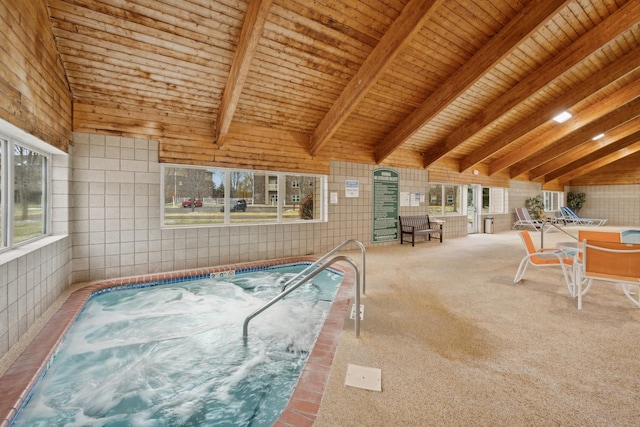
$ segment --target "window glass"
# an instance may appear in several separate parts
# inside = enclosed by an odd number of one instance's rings
[[[224,201],[224,174],[218,170],[200,168],[164,167],[164,225],[194,225],[224,223],[224,212],[219,211],[221,207],[220,200]]]
[[[482,209],[482,213],[505,213],[507,204],[506,201],[507,193],[506,189],[498,187],[483,187],[482,190],[483,204]]]
[[[429,215],[443,215],[443,197],[442,193],[443,189],[441,184],[429,184]]]
[[[317,190],[322,187],[315,182],[320,178],[313,176],[289,175],[284,175],[284,188],[285,200],[284,200],[282,216],[283,221],[311,220],[320,218],[319,202],[320,196]]]
[[[461,214],[461,187],[457,185],[444,185],[445,200],[445,204],[444,209],[445,215],[456,214]]]
[[[255,210],[248,210],[254,203],[254,186],[255,180],[254,173],[249,171],[228,171],[229,179],[229,207],[231,223],[258,222],[264,221],[269,219],[273,220],[277,217],[277,213],[262,209],[260,213]],[[265,206],[264,203],[260,203],[261,208]]]
[[[461,186],[456,185],[430,184],[428,188],[429,208],[428,210],[430,215],[442,215],[461,214]]]
[[[13,144],[13,153],[14,190],[13,211],[13,243],[19,243],[45,233],[45,225],[46,173],[46,157],[43,155],[18,144]]]
[[[212,195],[211,204],[214,208],[218,208],[219,212],[224,204],[225,196],[225,173],[223,170],[215,169],[211,170],[212,174],[212,188],[213,192]]]
[[[548,210],[548,211],[552,210],[553,203],[552,199],[552,195],[551,192],[549,192],[545,191],[544,193],[543,191],[543,202],[544,210]]]
[[[555,191],[543,191],[542,196],[543,194],[543,202],[545,211],[558,211],[563,204],[561,203],[564,199],[564,193]]]
[[[316,220],[323,220],[320,193],[322,189],[322,176],[312,175],[288,175],[281,173],[261,171],[248,171],[163,165],[164,175],[164,212],[163,225],[168,226],[238,223],[273,223],[285,221]]]
[[[462,196],[461,191],[462,187],[458,185],[436,184],[429,184],[428,190],[429,204],[428,214],[433,215],[450,215],[461,214],[461,208]]]
[[[481,212],[484,213],[490,213],[491,203],[491,192],[490,188],[486,187],[482,187],[482,208]]]

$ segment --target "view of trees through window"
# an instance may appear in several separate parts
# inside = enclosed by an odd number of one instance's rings
[[[461,214],[461,188],[459,185],[429,184],[429,215],[442,215]]]
[[[325,177],[316,175],[292,175],[278,172],[252,171],[174,166],[165,165],[163,169],[164,181],[164,213],[163,224],[167,226],[246,223],[285,222],[309,220],[322,220],[321,193]]]
[[[46,234],[46,217],[45,213],[47,188],[47,157],[25,146],[0,138],[0,189],[8,189],[7,193],[0,190],[0,237],[1,247],[12,246],[42,235]],[[3,213],[9,214],[5,219]],[[9,199],[10,194],[14,197]],[[8,162],[12,163],[10,168]]]
[[[482,187],[482,213],[505,213],[507,210],[507,189],[498,187]]]
[[[14,244],[44,233],[44,204],[45,188],[44,184],[45,170],[45,156],[20,145],[14,144],[14,236]]]

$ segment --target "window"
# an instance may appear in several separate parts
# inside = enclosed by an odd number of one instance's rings
[[[47,234],[46,224],[48,204],[47,199],[49,157],[25,144],[0,136],[0,249],[5,249]]]
[[[564,194],[563,192],[551,191],[543,191],[543,202],[545,211],[559,211],[561,206],[563,206]]]
[[[508,194],[507,189],[496,187],[482,187],[482,213],[491,214],[506,213],[508,209],[507,204],[508,206],[507,196]]]
[[[269,222],[276,221],[278,212],[273,209],[264,209],[254,215],[248,215],[246,211],[252,212],[249,208],[255,206],[257,201],[264,202],[262,197],[258,199],[254,194],[254,189],[259,177],[264,177],[264,175],[257,174],[252,171],[226,171],[225,176],[228,181],[229,192],[224,201],[220,211],[224,213],[228,207],[230,223],[265,222]]]
[[[429,184],[429,206],[428,213],[432,215],[452,215],[461,213],[461,187],[458,185],[434,184]]]
[[[324,203],[322,193],[327,177],[315,175],[290,175],[283,173],[260,171],[252,171],[163,165],[163,191],[164,197],[163,226],[210,225],[267,223],[276,223],[311,220],[324,220]]]
[[[283,200],[290,200],[292,204],[283,206],[282,219],[284,221],[306,220],[321,219],[321,208],[322,202],[320,192],[316,190],[321,189],[320,181],[320,177],[311,175],[307,176],[299,175],[283,175],[283,179],[287,182],[298,183],[298,187],[285,185],[286,196]]]

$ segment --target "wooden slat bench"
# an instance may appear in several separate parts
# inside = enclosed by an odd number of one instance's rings
[[[415,246],[415,239],[416,235],[426,235],[430,241],[432,234],[435,234],[442,243],[443,239],[443,223],[438,221],[430,220],[428,215],[419,215],[417,216],[399,216],[399,220],[401,244],[403,244],[405,235],[410,235],[412,246]]]

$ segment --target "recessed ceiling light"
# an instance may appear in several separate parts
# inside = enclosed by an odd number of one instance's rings
[[[567,111],[564,111],[554,117],[552,119],[558,123],[563,123],[570,119],[572,116],[572,114]]]
[[[597,140],[598,140],[604,137],[604,133],[601,133],[597,135],[592,138],[592,140],[596,141]]]

